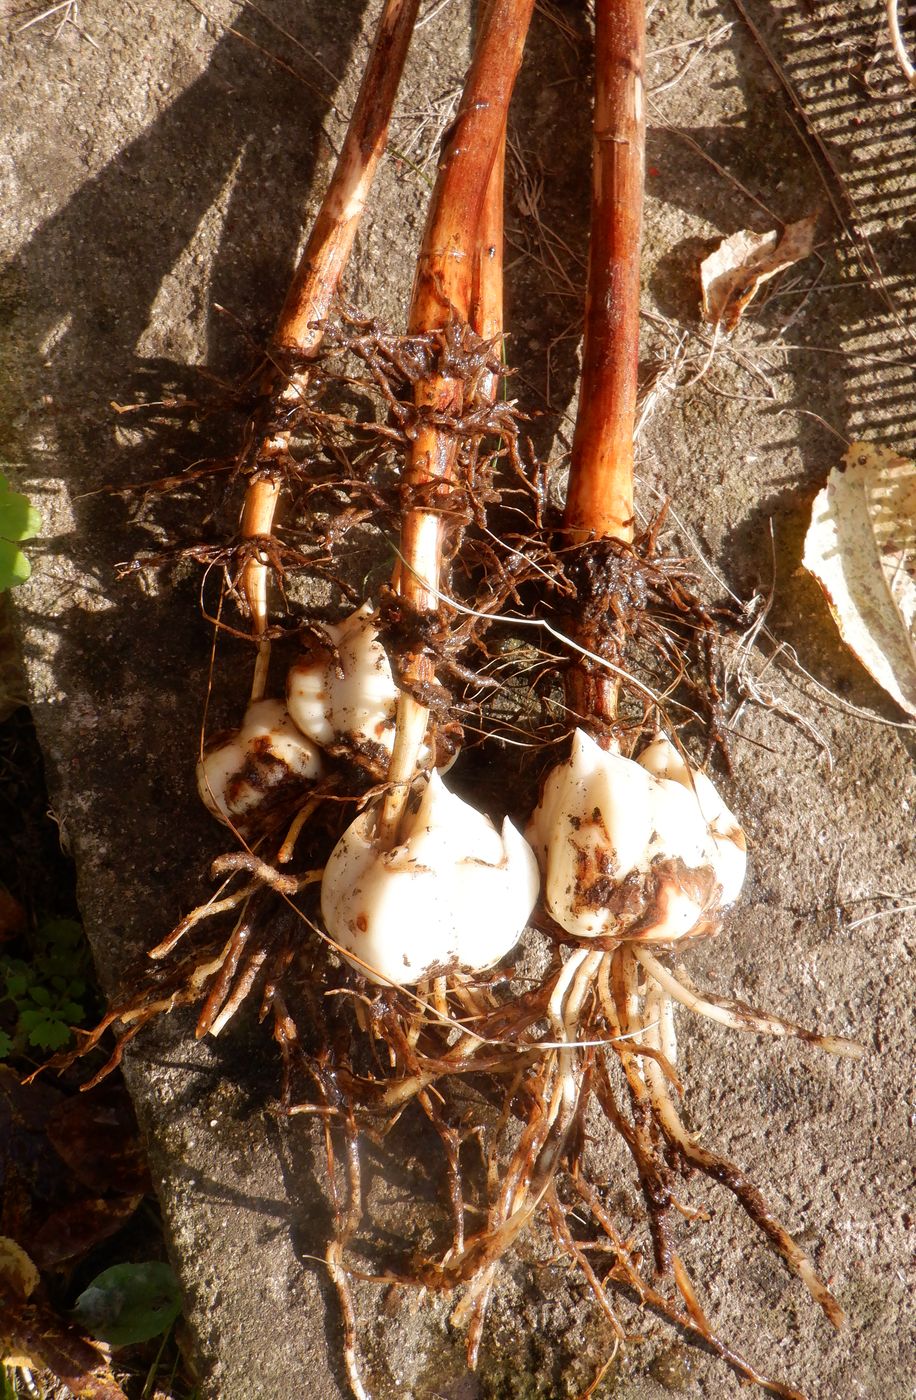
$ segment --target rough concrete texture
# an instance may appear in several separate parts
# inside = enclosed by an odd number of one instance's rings
[[[912,732],[841,645],[817,587],[798,568],[810,501],[849,438],[867,436],[913,450],[914,112],[891,59],[879,0],[824,5],[746,0],[764,41],[800,99],[795,111],[762,49],[727,0],[652,4],[643,358],[645,378],[670,370],[639,441],[644,505],[669,492],[695,546],[741,597],[773,588],[772,632],[788,646],[761,681],[777,708],[748,704],[739,717],[729,795],[753,842],[748,892],[722,937],[689,955],[694,981],[866,1043],[864,1062],[833,1062],[811,1048],[736,1035],[682,1016],[680,1034],[691,1124],[749,1170],[831,1279],[850,1319],[837,1336],[722,1194],[696,1189],[715,1217],[685,1234],[684,1251],[720,1332],[814,1400],[900,1399],[913,1393],[912,1182],[906,1135],[912,1109],[912,916],[890,912],[914,887]],[[102,978],[114,990],[131,955],[155,942],[191,903],[220,840],[198,808],[191,781],[211,642],[190,572],[154,583],[115,580],[115,564],[169,525],[169,511],[100,489],[145,481],[214,451],[215,424],[117,413],[113,406],[199,393],[198,365],[231,378],[276,315],[307,213],[315,208],[351,101],[377,5],[361,1],[89,0],[19,29],[44,7],[7,2],[3,62],[2,450],[12,477],[40,506],[45,523],[32,580],[14,606],[61,831],[77,861],[83,910]],[[274,1114],[279,1068],[263,1032],[244,1026],[214,1044],[193,1043],[187,1018],[176,1014],[129,1055],[128,1077],[146,1133],[208,1397],[243,1400],[342,1394],[339,1320],[319,1262],[328,1225],[320,1152],[302,1118],[283,1125]],[[513,116],[507,297],[516,389],[526,407],[553,410],[537,426],[541,446],[562,463],[576,376],[587,209],[589,38],[585,5],[553,0],[540,6]],[[356,1287],[373,1397],[569,1397],[581,1394],[614,1348],[579,1279],[532,1241],[504,1269],[477,1378],[468,1375],[443,1302]],[[439,131],[468,55],[469,6],[450,0],[419,31],[392,140],[348,283],[354,301],[400,324]],[[798,217],[822,209],[818,255],[783,277],[714,356],[697,320],[696,260],[719,236]],[[615,1360],[596,1394],[657,1400],[673,1392],[719,1399],[739,1393],[733,1374],[622,1304],[642,1340]],[[436,1191],[421,1172],[427,1140],[416,1126],[366,1157],[371,1186],[363,1256],[381,1262],[397,1248],[398,1222],[429,1208]],[[614,1143],[595,1143],[598,1164],[631,1203],[634,1184]],[[825,177],[799,133],[817,132],[835,169]],[[859,229],[860,258],[843,234],[832,204]]]

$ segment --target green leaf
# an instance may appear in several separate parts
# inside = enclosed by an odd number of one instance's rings
[[[55,978],[63,978],[68,986],[74,977],[83,967],[83,960],[81,954],[70,950],[53,950],[44,956],[36,955],[33,965],[37,980],[53,983]]]
[[[14,1001],[20,1001],[27,995],[30,979],[28,972],[18,972],[8,971],[6,979],[7,996]]]
[[[47,1008],[51,1003],[51,992],[47,987],[36,985],[30,988],[29,995],[33,1003],[37,1006],[43,1008]]]
[[[0,537],[15,541],[31,539],[36,535],[41,525],[41,516],[25,495],[12,489],[5,475],[0,471]]]
[[[76,920],[65,918],[50,918],[42,920],[38,927],[37,932],[38,937],[59,948],[68,948],[79,947],[83,944],[84,934],[82,924]]]
[[[68,1043],[71,1037],[70,1027],[60,1020],[48,1018],[37,1021],[28,1031],[28,1043],[35,1047],[46,1050],[58,1050]],[[26,1030],[25,1021],[29,1013],[23,1013],[19,1020]]]
[[[0,537],[0,591],[19,585],[27,581],[31,574],[31,566],[26,556],[16,545]]]
[[[29,562],[18,546],[18,542],[34,537],[40,528],[41,517],[26,496],[11,489],[5,476],[0,471],[0,591],[21,583],[30,577],[31,569]]]
[[[176,1278],[168,1264],[152,1261],[148,1263],[115,1265],[99,1274],[76,1301],[73,1317],[93,1337],[116,1347],[142,1342],[165,1332],[181,1311],[181,1297]]]
[[[4,1031],[0,1030],[0,1060],[4,1060],[9,1057],[13,1047],[13,1042],[11,1037]]]

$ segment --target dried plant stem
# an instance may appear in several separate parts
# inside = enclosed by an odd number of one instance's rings
[[[633,435],[636,409],[640,268],[645,136],[643,73],[645,46],[644,0],[597,0],[592,205],[582,376],[564,524],[574,538],[611,537],[630,542],[633,532]]]
[[[284,372],[285,362],[293,356],[299,363],[282,384],[279,408],[296,406],[308,386],[309,366],[301,364],[316,354],[323,336],[321,323],[327,316],[345,269],[376,170],[386,145],[391,114],[421,0],[386,0],[339,159],[288,293],[273,340],[273,366],[261,391],[270,400],[276,388],[276,371]],[[270,537],[283,482],[283,461],[289,449],[288,431],[260,433],[254,449],[254,465],[242,510],[240,531],[242,541]],[[244,566],[239,588],[250,613],[253,634],[261,639],[252,688],[252,701],[264,695],[270,651],[267,632],[270,565],[265,552],[255,552]]]
[[[506,131],[504,126],[486,192],[475,253],[472,294],[469,319],[472,330],[483,340],[494,342],[502,359],[503,337],[504,190],[506,146]],[[478,389],[478,397],[495,402],[500,381],[497,375],[488,373]]]
[[[564,520],[567,537],[574,543],[611,538],[630,544],[633,538],[633,464],[637,388],[641,236],[645,154],[644,86],[645,24],[644,0],[597,0],[593,150],[592,203],[582,373]],[[576,664],[567,674],[567,702],[572,715],[593,724],[600,742],[609,743],[617,713],[619,682],[606,673]]]
[[[916,88],[916,70],[909,56],[900,26],[898,10],[898,0],[886,0],[886,9],[889,31],[893,50],[902,71],[911,87]]]
[[[474,305],[481,323],[501,331],[501,296],[497,307],[493,288],[501,278],[501,196],[501,152],[505,144],[506,116],[533,8],[533,0],[492,0],[483,13],[458,115],[446,139],[419,257],[410,314],[411,334],[443,331],[451,323],[470,324]],[[406,511],[402,523],[397,590],[412,612],[431,615],[437,608],[443,532],[442,515],[447,510],[458,447],[457,437],[440,423],[458,418],[464,406],[465,384],[459,373],[436,372],[418,381],[413,395],[419,417],[405,478]],[[396,738],[388,774],[388,790],[380,818],[379,837],[384,845],[395,841],[428,724],[429,711],[411,692],[435,681],[432,660],[420,653],[408,658],[401,676],[405,684],[398,701]]]

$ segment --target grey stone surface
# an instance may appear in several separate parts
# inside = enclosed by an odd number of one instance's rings
[[[826,692],[777,659],[763,683],[822,734],[833,768],[808,732],[760,706],[743,711],[728,794],[753,842],[748,893],[721,938],[689,955],[694,981],[867,1043],[866,1061],[833,1063],[809,1048],[740,1037],[682,1017],[679,1030],[692,1125],[751,1172],[833,1281],[850,1321],[836,1336],[722,1195],[707,1197],[715,1222],[691,1230],[683,1252],[705,1284],[704,1304],[726,1337],[815,1400],[902,1399],[913,1394],[912,1191],[912,915],[891,915],[887,893],[913,896],[913,734],[841,646],[816,586],[798,570],[812,496],[842,449],[834,433],[914,447],[913,340],[913,114],[889,56],[880,3],[751,6],[853,200],[899,310],[893,315],[832,218],[827,192],[772,70],[730,6],[678,0],[650,9],[650,117],[643,353],[647,378],[681,354],[678,392],[663,392],[640,440],[644,504],[668,491],[694,542],[741,596],[773,586],[772,627]],[[158,939],[194,899],[219,840],[198,808],[191,783],[211,645],[189,571],[156,584],[115,580],[115,566],[175,515],[103,489],[149,479],[213,451],[216,426],[116,413],[112,406],[199,392],[198,365],[231,378],[245,358],[240,325],[257,340],[277,314],[305,215],[317,201],[352,97],[375,8],[354,0],[206,0],[207,19],[187,0],[84,0],[72,24],[3,5],[3,356],[0,443],[9,472],[43,510],[34,580],[16,595],[15,612],[61,831],[78,864],[81,901],[102,980],[117,989],[132,956]],[[339,1321],[319,1263],[329,1222],[319,1146],[303,1123],[276,1119],[278,1067],[265,1034],[244,1025],[213,1045],[196,1043],[182,1014],[143,1038],[126,1072],[147,1137],[208,1396],[225,1400],[340,1395]],[[539,12],[514,115],[507,288],[511,354],[524,404],[567,412],[575,386],[587,196],[587,23],[579,3],[546,3]],[[478,1378],[468,1377],[442,1301],[357,1286],[369,1384],[375,1397],[576,1397],[613,1349],[579,1282],[529,1243],[503,1272]],[[348,284],[354,301],[399,323],[433,161],[434,113],[446,110],[467,56],[468,6],[452,0],[419,33],[392,142]],[[713,357],[697,325],[696,259],[711,238],[796,217],[822,207],[820,262],[789,275]],[[718,1361],[680,1346],[657,1322],[633,1318],[645,1341],[631,1345],[598,1391],[635,1400],[738,1394],[738,1382]],[[429,1145],[415,1125],[382,1149],[366,1149],[376,1259],[430,1202],[404,1187]],[[541,444],[561,463],[568,419],[535,424]],[[633,1191],[614,1143],[595,1143],[596,1159]],[[242,654],[227,650],[221,684]]]

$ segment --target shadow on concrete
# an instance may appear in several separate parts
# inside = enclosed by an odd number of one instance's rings
[[[842,439],[884,441],[910,455],[916,447],[916,245],[911,211],[916,203],[913,105],[891,55],[881,6],[844,16],[841,33],[826,12],[788,2],[772,6],[744,1],[773,62],[739,16],[729,37],[746,106],[729,126],[650,129],[647,159],[650,195],[709,221],[726,235],[744,226],[763,231],[820,209],[818,263],[813,260],[779,280],[751,308],[733,340],[749,361],[762,351],[760,381],[722,386],[757,407],[765,434],[758,451],[777,462],[798,449],[804,473],[787,470],[777,490],[768,492],[730,533],[727,548],[732,585],[747,595],[776,583],[771,625],[807,659],[816,678],[842,698],[893,721],[902,715],[843,646],[816,582],[799,570],[813,498],[844,451]],[[660,311],[684,330],[697,326],[699,260],[716,244],[689,237],[660,258],[651,287]],[[767,404],[766,351],[784,344],[779,393]],[[720,6],[704,6],[702,16],[712,30],[723,19]],[[714,373],[692,392],[715,400]],[[793,108],[776,72],[797,92],[799,109]],[[723,168],[717,175],[701,152]],[[749,195],[770,207],[773,219]]]

